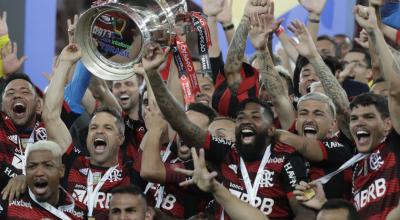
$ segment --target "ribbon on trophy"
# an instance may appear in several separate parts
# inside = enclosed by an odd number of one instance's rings
[[[211,45],[211,37],[209,27],[208,27],[206,19],[198,12],[191,12],[189,13],[193,27],[198,34],[198,45],[199,55],[201,66],[203,73],[210,75],[212,75],[212,70],[210,61],[208,53],[208,49]]]
[[[188,47],[186,43],[177,36],[176,35],[174,43],[171,47],[173,55],[174,60],[177,66],[179,77],[180,82],[184,98],[185,104],[186,106],[195,101],[196,94],[200,92],[200,88],[197,79],[195,70],[192,62],[192,58]]]

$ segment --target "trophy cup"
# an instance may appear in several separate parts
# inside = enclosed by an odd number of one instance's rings
[[[76,39],[78,44],[82,50],[82,62],[91,73],[105,80],[122,80],[131,77],[134,73],[133,64],[140,62],[145,44],[151,41],[159,42],[161,46],[169,46],[175,34],[174,32],[175,20],[176,15],[187,12],[186,0],[108,0],[103,4],[90,8],[81,15],[76,28]]]

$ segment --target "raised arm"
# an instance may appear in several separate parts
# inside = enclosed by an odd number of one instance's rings
[[[398,64],[385,41],[383,34],[380,29],[379,29],[374,7],[364,7],[359,5],[354,8],[355,17],[357,21],[368,33],[369,38],[376,47],[376,51],[378,59],[383,76],[388,84],[389,90],[389,107],[390,115],[393,126],[397,133],[400,133],[400,69]]]
[[[232,194],[221,184],[216,181],[215,178],[217,175],[216,171],[210,173],[207,169],[204,156],[204,150],[200,148],[199,156],[197,155],[196,150],[193,148],[191,148],[194,165],[194,171],[177,168],[176,171],[178,172],[192,177],[191,179],[181,183],[180,186],[186,186],[194,184],[198,186],[203,191],[212,193],[217,202],[223,207],[225,212],[229,215],[230,219],[235,220],[251,219],[254,220],[267,220],[268,218],[261,211],[254,207],[242,201],[238,198]]]
[[[318,35],[320,20],[320,16],[325,6],[326,2],[326,0],[298,0],[301,5],[308,11],[308,29],[312,38],[315,43]]]
[[[232,21],[232,14],[233,4],[233,0],[222,0],[223,2],[222,9],[223,7],[222,11],[218,14],[217,19],[222,25],[224,30],[225,34],[228,44],[231,42],[235,31],[234,25]]]
[[[273,1],[268,10],[268,14],[260,15],[253,15],[250,20],[251,20],[250,24],[251,28],[249,35],[251,41],[256,50],[257,60],[259,65],[259,69],[261,77],[261,84],[266,86],[267,92],[276,110],[283,129],[289,129],[296,117],[294,109],[288,95],[288,90],[287,90],[284,82],[274,67],[274,64],[270,52],[266,46],[267,44],[268,36],[279,27],[280,21],[275,21],[273,13]]]
[[[206,131],[201,129],[189,120],[185,113],[183,106],[174,98],[166,87],[158,72],[159,67],[164,63],[167,54],[169,50],[167,50],[163,53],[159,45],[155,43],[149,43],[145,48],[144,54],[142,58],[143,67],[144,67],[155,96],[158,105],[165,118],[173,128],[183,139],[189,146],[193,146],[200,147],[204,146],[206,135]]]
[[[249,22],[249,18],[251,14],[257,13],[261,13],[266,12],[266,6],[271,0],[263,0],[259,1],[253,0],[248,0],[245,8],[244,13],[239,25],[236,30],[234,34],[233,38],[230,44],[227,55],[226,63],[224,67],[228,85],[233,91],[236,91],[242,80],[240,73],[242,67],[242,63],[244,58],[244,54],[246,43],[246,41],[250,27]]]
[[[67,82],[67,74],[72,65],[80,58],[81,52],[77,45],[73,44],[70,44],[64,48],[59,57],[54,71],[54,75],[48,87],[47,91],[45,95],[44,103],[42,115],[42,119],[45,125],[47,132],[47,138],[59,144],[63,148],[64,152],[69,146],[72,142],[72,139],[68,129],[62,120],[60,116],[61,113],[64,95],[64,87]]]
[[[149,108],[145,108],[145,122],[147,130],[146,134],[147,138],[142,139],[146,142],[144,144],[141,162],[141,168],[140,173],[141,177],[148,181],[162,184],[165,183],[166,175],[166,169],[162,160],[160,153],[161,139],[163,132],[167,132],[167,124],[164,119],[156,104],[154,99],[149,99]]]
[[[217,20],[217,16],[223,9],[223,0],[202,0],[202,6],[204,14],[207,15],[207,21],[210,32],[212,45],[211,46],[209,50],[209,56],[212,57],[218,57],[221,51],[219,46],[218,35]]]
[[[93,75],[91,79],[91,81],[89,85],[89,88],[95,99],[99,101],[100,102],[102,106],[108,106],[113,107],[120,112],[122,112],[122,109],[114,95],[112,93],[107,85],[106,81],[97,77]],[[94,108],[92,109],[87,109],[87,111],[91,114],[94,110]]]
[[[349,113],[350,111],[348,98],[344,90],[334,75],[329,68],[324,62],[322,58],[319,54],[311,37],[306,27],[299,21],[293,21],[290,29],[296,36],[299,40],[299,43],[297,43],[292,40],[291,42],[296,48],[300,55],[306,57],[314,68],[317,75],[325,91],[327,96],[331,98],[335,105],[337,113],[337,118],[338,124],[340,129],[346,137],[350,139],[352,138],[349,131]]]

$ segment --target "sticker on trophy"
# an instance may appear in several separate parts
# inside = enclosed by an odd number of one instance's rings
[[[94,172],[93,175],[93,185],[97,185],[100,180],[101,180],[101,176],[102,176],[101,172]]]
[[[314,191],[311,187],[310,189],[308,189],[304,191],[304,195],[307,199],[308,200],[312,199],[316,194],[315,189]]]

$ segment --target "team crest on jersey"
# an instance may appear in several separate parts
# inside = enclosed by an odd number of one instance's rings
[[[265,170],[264,169],[263,174],[260,184],[260,187],[265,187],[263,188],[269,187],[273,187],[273,181],[274,171]]]
[[[380,155],[380,151],[379,150],[376,152],[371,154],[369,160],[369,164],[371,169],[375,171],[382,167],[384,163],[384,162],[381,157]]]
[[[108,181],[111,182],[117,182],[122,180],[122,171],[117,169],[113,170],[113,171],[108,178]]]
[[[36,140],[47,140],[47,132],[45,128],[41,127],[40,127],[36,129],[35,134]]]
[[[8,139],[15,144],[18,144],[18,135],[10,135],[9,134]]]

